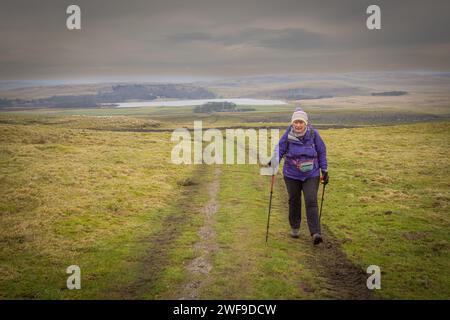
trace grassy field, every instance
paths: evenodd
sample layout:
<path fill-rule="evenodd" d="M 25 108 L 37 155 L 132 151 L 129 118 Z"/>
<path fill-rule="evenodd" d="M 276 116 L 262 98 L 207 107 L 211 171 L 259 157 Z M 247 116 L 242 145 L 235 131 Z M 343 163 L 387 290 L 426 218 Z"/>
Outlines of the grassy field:
<path fill-rule="evenodd" d="M 39 124 L 62 128 L 101 130 L 148 131 L 171 131 L 178 127 L 192 128 L 194 121 L 203 121 L 203 128 L 234 128 L 249 127 L 253 128 L 268 127 L 275 127 L 284 128 L 289 121 L 296 104 L 291 103 L 286 105 L 272 106 L 247 106 L 255 111 L 242 112 L 194 113 L 194 106 L 172 107 L 107 108 L 73 109 L 42 109 L 4 112 L 0 113 L 0 123 L 26 125 Z M 300 103 L 317 128 L 340 127 L 364 127 L 376 125 L 380 126 L 406 123 L 444 121 L 450 120 L 450 114 L 448 106 L 448 97 L 440 98 L 435 96 L 423 97 L 421 101 L 435 101 L 424 109 L 416 106 L 417 101 L 409 97 L 353 97 L 305 100 Z"/>
<path fill-rule="evenodd" d="M 331 181 L 326 190 L 323 217 L 325 244 L 318 247 L 312 246 L 303 220 L 301 239 L 288 238 L 287 197 L 281 174 L 277 176 L 268 246 L 265 239 L 269 185 L 269 177 L 260 176 L 257 165 L 174 165 L 170 163 L 170 153 L 174 143 L 170 142 L 170 130 L 177 127 L 192 127 L 193 120 L 204 120 L 204 127 L 285 125 L 284 119 L 293 109 L 288 105 L 276 116 L 271 108 L 245 113 L 194 115 L 191 108 L 58 110 L 35 113 L 0 113 L 0 298 L 50 299 L 137 298 L 311 299 L 374 298 L 401 299 L 450 299 L 450 220 L 449 215 L 450 121 L 439 121 L 389 126 L 360 122 L 347 125 L 361 127 L 322 130 L 321 135 L 327 144 Z M 382 289 L 372 292 L 365 288 L 366 268 L 372 264 L 380 266 L 382 273 Z M 82 290 L 66 289 L 66 268 L 74 263 L 82 269 Z"/>

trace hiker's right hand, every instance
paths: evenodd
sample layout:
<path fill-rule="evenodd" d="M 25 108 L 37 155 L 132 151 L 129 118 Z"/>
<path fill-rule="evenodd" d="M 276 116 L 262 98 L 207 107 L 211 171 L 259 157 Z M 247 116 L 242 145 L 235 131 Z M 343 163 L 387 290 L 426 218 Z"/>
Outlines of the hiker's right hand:
<path fill-rule="evenodd" d="M 263 168 L 270 168 L 270 162 L 268 163 L 260 163 L 259 166 Z"/>
<path fill-rule="evenodd" d="M 261 164 L 261 167 L 267 167 L 265 168 L 271 167 L 271 161 L 269 161 L 269 162 L 265 164 Z"/>

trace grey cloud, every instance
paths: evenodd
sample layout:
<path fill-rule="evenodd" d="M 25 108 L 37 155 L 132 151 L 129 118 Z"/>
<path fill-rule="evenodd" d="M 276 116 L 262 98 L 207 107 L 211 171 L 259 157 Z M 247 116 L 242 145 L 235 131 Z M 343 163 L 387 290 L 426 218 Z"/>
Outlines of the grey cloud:
<path fill-rule="evenodd" d="M 169 43 L 170 42 L 179 43 L 184 42 L 205 41 L 214 41 L 212 35 L 205 32 L 187 32 L 185 33 L 173 34 L 166 37 Z"/>
<path fill-rule="evenodd" d="M 450 1 L 438 0 L 427 2 L 420 0 L 233 0 L 224 1 L 204 0 L 76 0 L 82 9 L 82 30 L 73 32 L 65 29 L 65 8 L 73 1 L 65 0 L 26 1 L 22 0 L 1 0 L 0 5 L 0 79 L 31 78 L 52 78 L 90 75 L 177 74 L 199 73 L 212 76 L 234 73 L 239 74 L 261 74 L 271 72 L 344 71 L 384 70 L 393 68 L 450 70 Z M 370 31 L 365 27 L 366 9 L 369 4 L 379 4 L 382 10 L 382 30 Z"/>
<path fill-rule="evenodd" d="M 284 49 L 293 50 L 304 49 L 319 48 L 326 45 L 327 41 L 332 41 L 327 36 L 302 29 L 289 28 L 287 29 L 274 30 L 264 29 L 250 29 L 244 32 L 244 36 L 248 36 L 250 41 L 248 41 L 256 46 L 278 49 Z"/>
<path fill-rule="evenodd" d="M 217 34 L 202 32 L 181 33 L 168 36 L 167 39 L 171 42 L 179 43 L 206 42 L 220 44 L 227 46 L 246 45 L 250 46 L 277 49 L 285 49 L 292 50 L 318 48 L 324 46 L 328 42 L 333 42 L 330 38 L 325 35 L 307 31 L 303 29 L 294 28 L 280 29 L 247 28 L 236 32 L 232 32 L 225 34 Z"/>

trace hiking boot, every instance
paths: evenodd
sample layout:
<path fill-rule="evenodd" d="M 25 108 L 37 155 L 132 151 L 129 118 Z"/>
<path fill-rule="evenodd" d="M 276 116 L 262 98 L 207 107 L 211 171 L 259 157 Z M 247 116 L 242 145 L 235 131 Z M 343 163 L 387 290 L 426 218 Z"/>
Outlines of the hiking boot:
<path fill-rule="evenodd" d="M 314 245 L 318 245 L 319 243 L 323 242 L 323 240 L 320 234 L 316 233 L 317 234 L 313 234 L 312 239 L 313 239 L 313 243 Z"/>
<path fill-rule="evenodd" d="M 299 238 L 300 233 L 300 229 L 298 228 L 292 228 L 290 234 L 291 237 L 294 238 Z"/>

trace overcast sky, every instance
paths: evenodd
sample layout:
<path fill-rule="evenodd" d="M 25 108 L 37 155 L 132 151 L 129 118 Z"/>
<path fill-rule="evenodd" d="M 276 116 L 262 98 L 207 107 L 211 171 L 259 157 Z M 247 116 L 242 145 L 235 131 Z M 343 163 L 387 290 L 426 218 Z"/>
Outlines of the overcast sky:
<path fill-rule="evenodd" d="M 60 0 L 0 0 L 0 80 L 32 79 L 82 79 L 107 77 L 213 77 L 289 73 L 296 73 L 409 70 L 427 70 L 450 71 L 450 0 L 391 0 L 387 1 L 365 0 L 193 0 L 76 0 L 72 1 Z M 81 31 L 69 31 L 66 27 L 66 7 L 72 3 L 81 6 Z M 371 4 L 378 4 L 381 8 L 382 29 L 373 31 L 366 28 L 366 8 Z"/>

